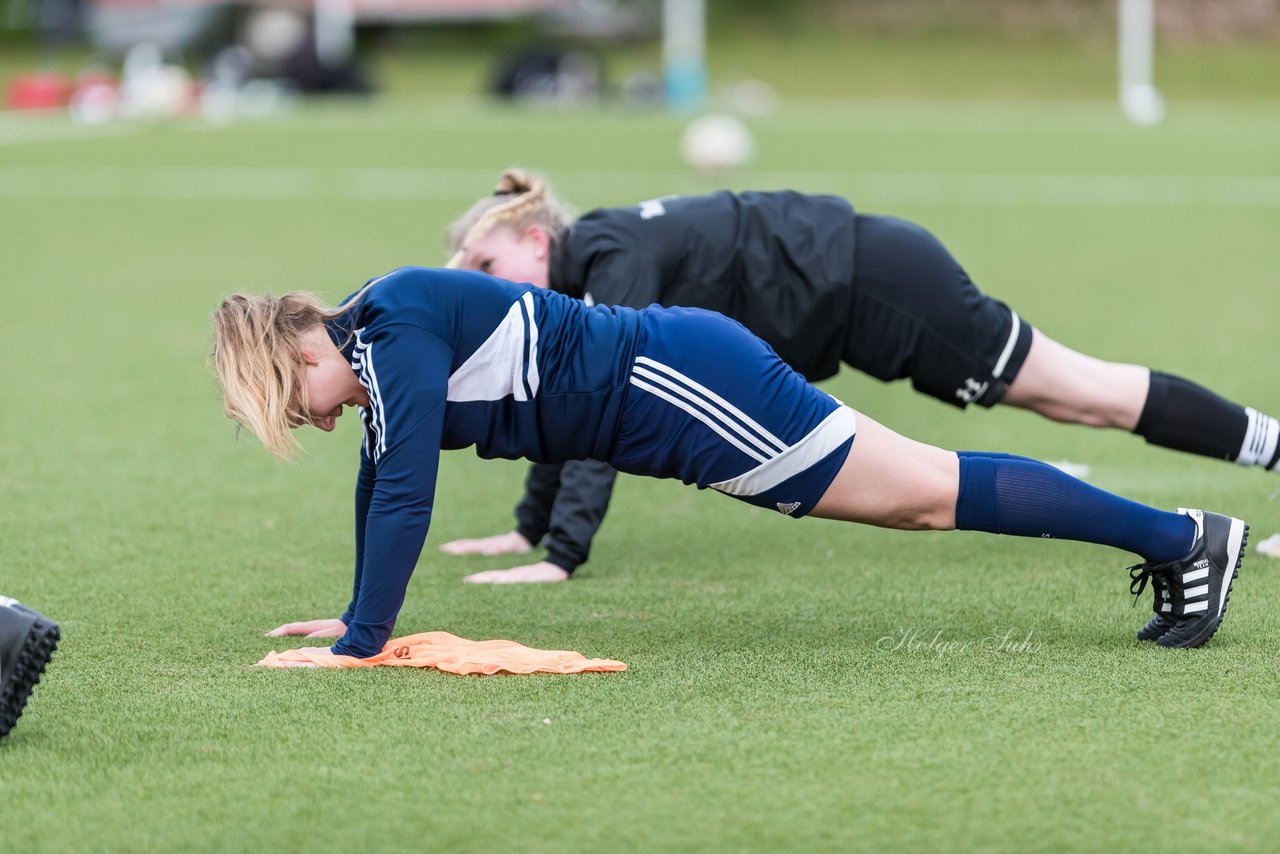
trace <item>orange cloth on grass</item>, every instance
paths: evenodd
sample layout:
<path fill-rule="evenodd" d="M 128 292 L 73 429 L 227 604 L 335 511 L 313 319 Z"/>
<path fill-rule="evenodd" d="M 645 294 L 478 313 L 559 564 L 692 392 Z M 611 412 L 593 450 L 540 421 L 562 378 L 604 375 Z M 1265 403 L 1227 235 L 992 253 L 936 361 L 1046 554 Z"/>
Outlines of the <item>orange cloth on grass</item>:
<path fill-rule="evenodd" d="M 628 665 L 620 661 L 604 659 L 587 659 L 578 652 L 538 650 L 507 640 L 470 641 L 441 630 L 411 635 L 389 641 L 378 655 L 364 659 L 333 654 L 327 650 L 314 652 L 295 649 L 279 653 L 272 651 L 258 662 L 259 666 L 279 668 L 306 664 L 330 668 L 354 668 L 380 666 L 434 667 L 440 670 L 462 675 L 481 674 L 490 675 L 501 672 L 518 674 L 539 673 L 576 673 L 590 671 L 625 671 Z"/>

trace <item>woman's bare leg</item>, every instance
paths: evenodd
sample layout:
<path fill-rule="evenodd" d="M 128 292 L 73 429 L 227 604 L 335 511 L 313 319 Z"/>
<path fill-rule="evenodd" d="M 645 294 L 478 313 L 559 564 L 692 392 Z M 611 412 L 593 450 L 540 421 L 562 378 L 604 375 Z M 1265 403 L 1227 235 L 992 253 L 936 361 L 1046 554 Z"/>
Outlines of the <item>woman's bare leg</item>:
<path fill-rule="evenodd" d="M 1237 404 L 1194 382 L 1137 365 L 1109 362 L 1081 354 L 1035 330 L 1026 360 L 1002 402 L 1031 410 L 1056 421 L 1127 430 L 1142 436 L 1153 445 L 1280 472 L 1280 422 L 1265 413 Z"/>
<path fill-rule="evenodd" d="M 1018 536 L 1091 542 L 1126 549 L 1155 562 L 1180 558 L 1192 544 L 1196 527 L 1185 515 L 1158 510 L 1094 487 L 1037 460 L 995 453 L 973 452 L 953 453 L 908 439 L 859 413 L 855 440 L 844 464 L 810 515 L 904 530 L 974 530 Z"/>
<path fill-rule="evenodd" d="M 959 462 L 955 454 L 902 436 L 858 412 L 856 438 L 846 461 L 828 489 L 809 515 L 907 530 L 949 530 L 955 528 L 955 513 L 959 487 Z"/>
<path fill-rule="evenodd" d="M 1003 399 L 1003 403 L 1029 409 L 1055 421 L 1134 431 L 1149 395 L 1150 369 L 1137 365 L 1109 362 L 1079 353 L 1052 339 L 1035 328 L 1031 346 L 1024 363 Z"/>

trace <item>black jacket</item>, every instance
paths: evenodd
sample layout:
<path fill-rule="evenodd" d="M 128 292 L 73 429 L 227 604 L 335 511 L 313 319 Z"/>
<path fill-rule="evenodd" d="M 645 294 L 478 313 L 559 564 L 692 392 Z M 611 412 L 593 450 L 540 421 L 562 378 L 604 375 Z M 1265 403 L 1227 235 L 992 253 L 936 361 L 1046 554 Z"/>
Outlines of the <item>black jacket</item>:
<path fill-rule="evenodd" d="M 854 210 L 844 199 L 785 191 L 660 198 L 629 207 L 596 209 L 578 219 L 554 245 L 550 268 L 550 288 L 590 302 L 641 308 L 654 303 L 711 309 L 735 319 L 771 345 L 782 359 L 813 382 L 838 372 L 851 310 L 854 269 Z M 536 545 L 547 534 L 547 560 L 571 572 L 588 558 L 591 541 L 604 518 L 616 473 L 605 464 L 586 461 L 532 466 L 523 498 L 516 510 L 519 532 Z"/>
<path fill-rule="evenodd" d="M 813 196 L 788 191 L 731 193 L 657 199 L 631 207 L 593 210 L 578 220 L 558 242 L 551 256 L 550 288 L 590 302 L 641 308 L 654 303 L 711 309 L 735 319 L 770 344 L 785 362 L 814 382 L 838 373 L 851 306 L 854 269 L 854 211 L 847 201 L 833 196 Z"/>

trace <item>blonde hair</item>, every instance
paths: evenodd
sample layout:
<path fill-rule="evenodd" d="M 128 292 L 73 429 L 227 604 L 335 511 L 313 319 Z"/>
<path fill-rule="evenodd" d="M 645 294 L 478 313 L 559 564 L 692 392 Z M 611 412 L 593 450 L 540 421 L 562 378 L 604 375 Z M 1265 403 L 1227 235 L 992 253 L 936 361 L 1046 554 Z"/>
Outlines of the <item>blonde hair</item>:
<path fill-rule="evenodd" d="M 455 268 L 459 266 L 469 245 L 498 226 L 508 226 L 520 232 L 533 225 L 542 226 L 554 239 L 573 222 L 573 212 L 553 195 L 547 183 L 538 176 L 517 168 L 511 168 L 504 172 L 498 182 L 494 194 L 477 202 L 461 217 L 449 226 L 446 241 L 453 254 L 446 267 Z"/>
<path fill-rule="evenodd" d="M 301 337 L 308 331 L 349 310 L 363 294 L 363 290 L 346 305 L 338 309 L 330 308 L 313 294 L 302 291 L 260 298 L 238 293 L 225 298 L 212 317 L 214 331 L 211 358 L 222 391 L 225 414 L 258 438 L 262 445 L 275 456 L 288 460 L 296 456 L 300 448 L 290 429 L 309 421 L 307 393 L 301 349 Z"/>

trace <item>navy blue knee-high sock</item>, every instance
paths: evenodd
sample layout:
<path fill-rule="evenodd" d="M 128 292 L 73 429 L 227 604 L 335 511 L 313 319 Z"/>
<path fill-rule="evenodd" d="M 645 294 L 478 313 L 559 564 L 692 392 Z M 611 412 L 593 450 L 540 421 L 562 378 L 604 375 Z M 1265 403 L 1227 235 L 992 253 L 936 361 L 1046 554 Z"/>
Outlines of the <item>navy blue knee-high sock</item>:
<path fill-rule="evenodd" d="M 1107 492 L 1080 481 L 1047 464 L 1024 457 L 976 452 L 959 452 L 960 484 L 956 510 L 956 528 L 1020 536 L 1066 539 L 1104 544 L 1134 552 L 1148 561 L 1163 562 L 1184 558 L 1194 544 L 1196 524 L 1186 515 L 1158 510 Z"/>

